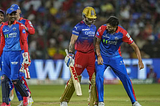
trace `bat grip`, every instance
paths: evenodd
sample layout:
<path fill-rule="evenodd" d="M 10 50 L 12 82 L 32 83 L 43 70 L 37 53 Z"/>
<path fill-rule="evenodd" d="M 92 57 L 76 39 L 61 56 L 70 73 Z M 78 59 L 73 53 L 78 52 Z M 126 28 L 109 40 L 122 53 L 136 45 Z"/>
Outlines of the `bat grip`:
<path fill-rule="evenodd" d="M 69 50 L 65 49 L 66 55 L 69 55 L 68 51 Z"/>

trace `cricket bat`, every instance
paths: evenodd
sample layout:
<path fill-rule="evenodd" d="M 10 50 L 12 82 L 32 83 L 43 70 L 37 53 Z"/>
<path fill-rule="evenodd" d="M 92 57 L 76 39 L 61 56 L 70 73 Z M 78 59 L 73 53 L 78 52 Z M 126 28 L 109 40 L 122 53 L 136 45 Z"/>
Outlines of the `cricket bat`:
<path fill-rule="evenodd" d="M 73 63 L 70 63 L 69 68 L 69 69 L 71 73 L 72 78 L 75 89 L 77 97 L 78 96 L 82 96 L 82 92 L 81 87 L 77 74 Z M 69 55 L 68 52 L 68 51 L 69 50 L 65 49 L 66 54 Z"/>

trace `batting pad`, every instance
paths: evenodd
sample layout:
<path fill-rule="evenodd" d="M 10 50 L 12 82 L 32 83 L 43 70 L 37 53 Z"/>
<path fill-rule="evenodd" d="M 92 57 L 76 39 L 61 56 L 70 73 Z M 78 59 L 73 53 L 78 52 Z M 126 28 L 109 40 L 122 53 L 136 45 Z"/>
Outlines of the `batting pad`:
<path fill-rule="evenodd" d="M 60 102 L 67 101 L 65 102 L 69 102 L 75 90 L 72 78 L 70 78 L 68 82 L 62 95 L 60 98 Z M 81 82 L 81 77 L 83 76 L 78 76 L 79 82 Z"/>
<path fill-rule="evenodd" d="M 90 94 L 91 92 L 90 97 L 90 104 L 89 102 L 90 105 L 88 106 L 94 106 L 95 102 L 97 102 L 98 101 L 96 89 L 95 78 L 95 73 L 93 73 L 91 80 L 91 90 Z"/>

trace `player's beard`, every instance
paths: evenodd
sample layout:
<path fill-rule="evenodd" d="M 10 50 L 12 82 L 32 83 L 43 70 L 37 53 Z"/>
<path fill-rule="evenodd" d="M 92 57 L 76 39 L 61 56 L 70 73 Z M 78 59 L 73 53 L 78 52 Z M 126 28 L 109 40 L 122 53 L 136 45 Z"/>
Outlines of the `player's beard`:
<path fill-rule="evenodd" d="M 113 30 L 108 30 L 108 33 L 112 34 L 116 32 Z"/>
<path fill-rule="evenodd" d="M 85 19 L 85 23 L 88 25 L 96 24 L 95 23 L 96 20 L 89 21 L 86 17 Z"/>
<path fill-rule="evenodd" d="M 115 33 L 117 29 L 118 28 L 110 30 L 107 29 L 108 33 L 111 34 Z"/>

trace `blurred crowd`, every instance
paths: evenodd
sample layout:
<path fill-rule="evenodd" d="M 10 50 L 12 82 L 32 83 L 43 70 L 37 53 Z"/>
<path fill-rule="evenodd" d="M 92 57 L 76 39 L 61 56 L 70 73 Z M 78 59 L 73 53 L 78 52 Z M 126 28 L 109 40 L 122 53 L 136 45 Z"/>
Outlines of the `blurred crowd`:
<path fill-rule="evenodd" d="M 65 57 L 65 53 L 64 49 L 69 47 L 68 46 L 72 31 L 72 29 L 78 22 L 82 20 L 82 10 L 87 6 L 91 6 L 95 8 L 98 17 L 96 23 L 97 28 L 104 24 L 110 15 L 114 15 L 118 17 L 122 26 L 126 29 L 137 44 L 141 51 L 142 58 L 160 58 L 160 0 L 1 0 L 0 7 L 1 9 L 6 10 L 13 4 L 17 4 L 20 6 L 22 13 L 22 17 L 29 19 L 33 24 L 36 31 L 35 35 L 30 35 L 28 39 L 29 45 L 29 51 L 32 59 L 62 59 Z M 121 50 L 123 58 L 137 58 L 132 49 L 129 45 L 124 43 L 121 47 Z"/>

